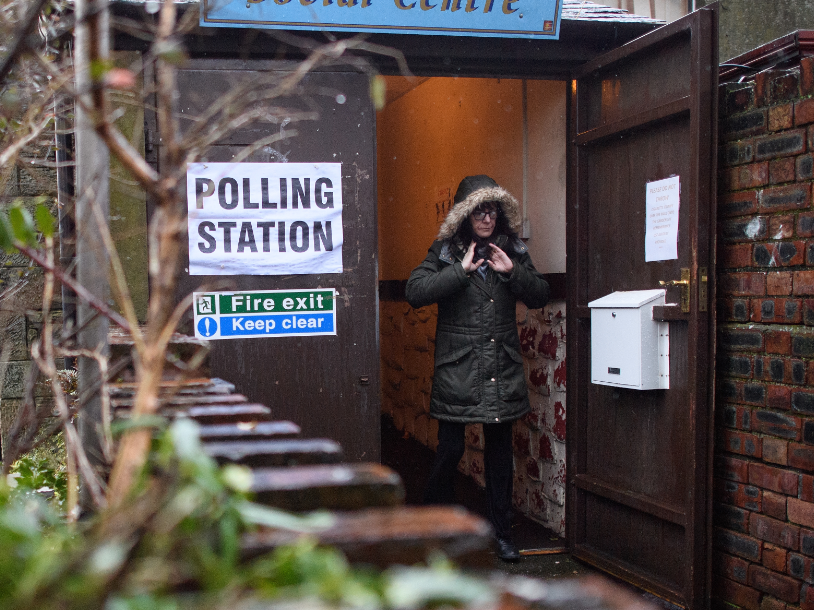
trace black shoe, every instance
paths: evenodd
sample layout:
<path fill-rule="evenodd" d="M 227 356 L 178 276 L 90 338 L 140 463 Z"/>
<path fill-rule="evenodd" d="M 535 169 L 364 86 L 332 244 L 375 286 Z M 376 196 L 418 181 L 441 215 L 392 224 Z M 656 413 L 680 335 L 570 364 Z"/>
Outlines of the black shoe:
<path fill-rule="evenodd" d="M 520 560 L 521 556 L 517 548 L 514 544 L 511 539 L 505 538 L 496 538 L 497 548 L 497 556 L 502 560 L 508 562 L 516 562 Z"/>

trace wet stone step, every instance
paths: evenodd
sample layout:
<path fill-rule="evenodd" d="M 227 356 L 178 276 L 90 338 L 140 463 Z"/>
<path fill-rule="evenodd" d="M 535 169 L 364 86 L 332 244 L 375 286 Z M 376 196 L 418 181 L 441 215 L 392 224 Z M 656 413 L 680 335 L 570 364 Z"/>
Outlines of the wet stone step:
<path fill-rule="evenodd" d="M 160 395 L 206 395 L 213 394 L 217 395 L 232 394 L 235 390 L 235 385 L 219 378 L 194 378 L 181 381 L 175 380 L 163 380 L 160 385 Z M 134 396 L 137 386 L 136 382 L 123 382 L 110 386 L 109 393 L 112 398 L 126 398 Z"/>
<path fill-rule="evenodd" d="M 209 442 L 204 444 L 204 451 L 220 463 L 237 463 L 254 468 L 267 467 L 339 463 L 342 459 L 342 450 L 340 444 L 328 439 L 289 439 L 285 440 Z"/>
<path fill-rule="evenodd" d="M 343 551 L 351 562 L 371 564 L 383 567 L 395 564 L 410 565 L 426 561 L 431 554 L 439 551 L 456 563 L 465 567 L 490 567 L 493 563 L 491 526 L 484 520 L 459 507 L 413 507 L 375 508 L 344 513 L 334 513 L 334 523 L 324 530 L 307 534 L 268 528 L 249 534 L 243 538 L 243 551 L 248 557 L 260 554 L 282 545 L 295 543 L 302 536 L 315 537 L 320 544 L 336 546 Z"/>
<path fill-rule="evenodd" d="M 200 437 L 203 442 L 257 440 L 291 438 L 299 435 L 301 431 L 300 427 L 289 421 L 256 421 L 252 422 L 240 422 L 233 424 L 227 424 L 205 425 L 200 428 Z"/>
<path fill-rule="evenodd" d="M 243 395 L 239 394 L 217 394 L 215 395 L 177 395 L 163 399 L 159 398 L 163 406 L 168 407 L 176 407 L 206 405 L 219 405 L 244 403 L 249 400 Z M 115 398 L 111 399 L 111 406 L 114 408 L 132 408 L 136 397 L 132 397 Z"/>
<path fill-rule="evenodd" d="M 334 510 L 353 510 L 372 507 L 397 506 L 403 503 L 405 495 L 401 477 L 394 471 L 377 463 L 324 465 L 258 469 L 253 471 L 252 489 L 258 502 L 293 511 L 310 511 L 322 508 Z"/>
<path fill-rule="evenodd" d="M 272 420 L 272 414 L 270 409 L 264 405 L 257 403 L 243 403 L 245 404 L 224 405 L 192 406 L 184 408 L 178 407 L 164 407 L 159 414 L 172 420 L 179 417 L 188 417 L 203 425 L 213 425 L 243 423 L 247 423 Z M 130 417 L 130 409 L 117 408 L 114 412 L 116 418 L 125 419 Z"/>

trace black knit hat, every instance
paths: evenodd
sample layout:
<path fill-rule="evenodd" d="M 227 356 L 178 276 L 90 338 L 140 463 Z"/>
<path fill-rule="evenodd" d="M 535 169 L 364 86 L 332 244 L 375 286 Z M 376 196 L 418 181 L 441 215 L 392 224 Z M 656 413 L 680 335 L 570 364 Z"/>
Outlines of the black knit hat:
<path fill-rule="evenodd" d="M 499 187 L 498 183 L 489 176 L 480 174 L 482 175 L 478 175 L 465 177 L 460 183 L 454 197 L 454 203 L 458 203 L 464 200 L 472 193 L 478 190 L 488 188 Z"/>

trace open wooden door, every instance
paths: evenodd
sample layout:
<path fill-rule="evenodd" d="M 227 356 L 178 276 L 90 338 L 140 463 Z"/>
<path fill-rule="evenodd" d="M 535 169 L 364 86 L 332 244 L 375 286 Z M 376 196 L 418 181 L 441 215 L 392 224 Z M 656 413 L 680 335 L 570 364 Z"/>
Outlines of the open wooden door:
<path fill-rule="evenodd" d="M 585 65 L 572 81 L 569 158 L 568 246 L 569 318 L 577 321 L 568 336 L 568 521 L 568 540 L 574 556 L 682 606 L 695 609 L 709 606 L 714 347 L 714 269 L 717 89 L 717 13 L 707 8 L 659 29 Z M 591 323 L 588 303 L 613 292 L 660 288 L 659 281 L 681 280 L 689 274 L 689 311 L 681 311 L 679 286 L 666 289 L 669 306 L 654 309 L 656 319 L 669 320 L 670 390 L 638 390 L 591 384 Z M 646 184 L 673 176 L 680 178 L 680 201 L 676 259 L 645 263 Z"/>

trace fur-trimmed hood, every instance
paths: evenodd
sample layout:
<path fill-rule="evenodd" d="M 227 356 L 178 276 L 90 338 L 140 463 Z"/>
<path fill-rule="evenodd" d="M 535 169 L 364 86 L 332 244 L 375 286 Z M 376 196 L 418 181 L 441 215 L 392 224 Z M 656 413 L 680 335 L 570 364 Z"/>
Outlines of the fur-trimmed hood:
<path fill-rule="evenodd" d="M 448 240 L 454 236 L 461 225 L 478 206 L 489 201 L 495 201 L 499 203 L 508 225 L 513 232 L 518 233 L 522 230 L 522 211 L 519 201 L 507 191 L 490 180 L 494 185 L 474 190 L 461 200 L 455 203 L 453 207 L 447 215 L 439 230 L 437 240 Z M 465 178 L 461 186 L 469 179 Z"/>

